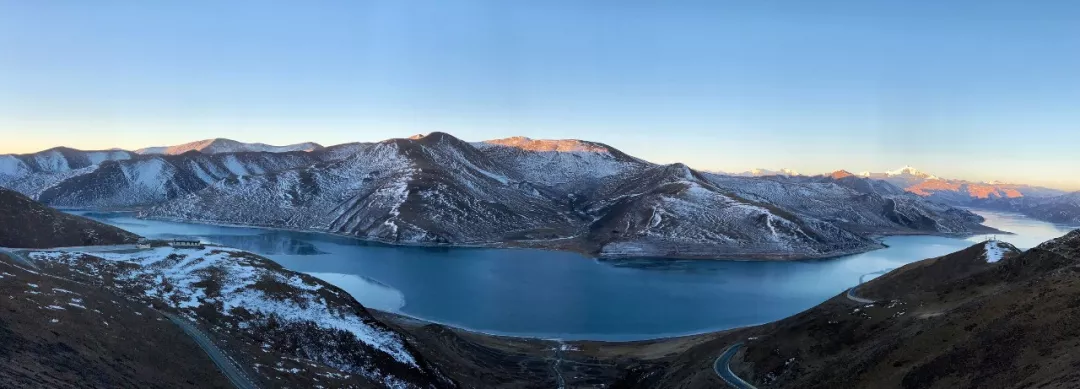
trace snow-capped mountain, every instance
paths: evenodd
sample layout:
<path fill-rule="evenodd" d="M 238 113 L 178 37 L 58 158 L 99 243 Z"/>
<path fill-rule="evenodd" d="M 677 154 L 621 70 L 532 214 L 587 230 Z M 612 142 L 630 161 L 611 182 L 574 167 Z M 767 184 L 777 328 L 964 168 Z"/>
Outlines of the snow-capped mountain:
<path fill-rule="evenodd" d="M 136 154 L 147 155 L 179 155 L 187 152 L 194 151 L 209 154 L 246 152 L 269 152 L 278 153 L 300 151 L 315 151 L 324 147 L 314 142 L 308 142 L 282 146 L 275 146 L 259 143 L 246 143 L 228 139 L 216 138 L 172 146 L 148 147 L 134 151 Z"/>
<path fill-rule="evenodd" d="M 772 176 L 798 176 L 802 175 L 798 171 L 791 169 L 786 168 L 782 168 L 778 170 L 773 170 L 767 169 L 757 168 L 751 170 L 739 173 L 731 174 L 737 176 L 755 177 Z"/>
<path fill-rule="evenodd" d="M 438 132 L 408 139 L 341 145 L 309 152 L 154 155 L 119 154 L 98 164 L 58 163 L 59 170 L 23 163 L 28 168 L 6 169 L 17 173 L 0 177 L 0 183 L 56 206 L 104 208 L 143 206 L 146 217 L 322 231 L 399 244 L 507 245 L 567 249 L 603 256 L 752 257 L 762 258 L 823 257 L 879 247 L 863 234 L 912 233 L 965 233 L 981 229 L 977 215 L 925 201 L 884 182 L 856 177 L 834 177 L 829 182 L 801 176 L 740 177 L 700 173 L 681 164 L 659 165 L 640 160 L 604 144 L 575 140 L 534 140 L 520 137 L 472 143 Z M 36 156 L 16 156 L 19 161 L 34 160 Z"/>

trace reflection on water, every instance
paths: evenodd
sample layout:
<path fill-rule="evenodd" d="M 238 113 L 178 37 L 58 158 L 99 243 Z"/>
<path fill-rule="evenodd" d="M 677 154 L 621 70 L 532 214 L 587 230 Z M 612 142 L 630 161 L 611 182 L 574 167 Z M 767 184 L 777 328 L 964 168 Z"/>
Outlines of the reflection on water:
<path fill-rule="evenodd" d="M 898 236 L 883 239 L 890 248 L 831 260 L 773 262 L 660 260 L 648 259 L 609 261 L 590 260 L 571 253 L 529 250 L 397 247 L 322 234 L 176 223 L 134 219 L 130 214 L 97 213 L 93 217 L 152 238 L 190 236 L 255 252 L 269 257 L 290 269 L 313 274 L 344 289 L 367 306 L 401 313 L 428 320 L 496 334 L 602 340 L 633 340 L 717 330 L 778 320 L 811 307 L 884 270 L 963 249 L 985 238 L 958 239 L 930 236 Z M 982 212 L 991 226 L 1018 234 L 1000 237 L 1022 248 L 1065 234 L 1068 229 L 1014 215 Z"/>
<path fill-rule="evenodd" d="M 358 300 L 363 302 L 366 307 L 386 311 L 398 311 L 405 306 L 405 298 L 401 292 L 386 285 L 364 277 L 352 274 L 309 272 L 308 274 L 341 288 Z"/>

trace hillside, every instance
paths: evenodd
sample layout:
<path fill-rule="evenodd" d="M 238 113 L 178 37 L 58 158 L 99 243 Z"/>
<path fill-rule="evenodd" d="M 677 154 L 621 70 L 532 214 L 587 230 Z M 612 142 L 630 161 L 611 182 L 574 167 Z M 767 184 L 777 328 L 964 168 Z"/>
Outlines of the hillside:
<path fill-rule="evenodd" d="M 643 366 L 633 370 L 619 383 L 624 387 L 650 388 L 655 387 L 709 388 L 725 386 L 713 370 L 713 361 L 732 344 L 743 343 L 729 363 L 735 374 L 757 387 L 780 388 L 1066 388 L 1080 386 L 1080 376 L 1067 367 L 1080 363 L 1080 357 L 1068 351 L 1080 340 L 1080 332 L 1067 325 L 1080 311 L 1080 280 L 1075 275 L 1080 259 L 1080 230 L 1022 253 L 1008 244 L 989 241 L 952 254 L 910 264 L 857 287 L 853 293 L 861 298 L 878 300 L 870 305 L 854 301 L 842 294 L 798 315 L 766 325 L 716 334 L 666 361 L 661 368 Z"/>
<path fill-rule="evenodd" d="M 136 242 L 137 236 L 123 230 L 91 220 L 70 215 L 60 212 L 36 202 L 21 194 L 0 187 L 0 247 L 15 248 L 28 248 L 118 244 Z"/>
<path fill-rule="evenodd" d="M 56 278 L 28 269 L 22 264 L 0 253 L 0 293 L 11 298 L 0 299 L 0 350 L 6 362 L 0 366 L 0 387 L 9 388 L 129 387 L 208 388 L 233 388 L 230 383 L 200 349 L 198 345 L 156 311 L 142 304 L 129 301 L 113 291 Z"/>

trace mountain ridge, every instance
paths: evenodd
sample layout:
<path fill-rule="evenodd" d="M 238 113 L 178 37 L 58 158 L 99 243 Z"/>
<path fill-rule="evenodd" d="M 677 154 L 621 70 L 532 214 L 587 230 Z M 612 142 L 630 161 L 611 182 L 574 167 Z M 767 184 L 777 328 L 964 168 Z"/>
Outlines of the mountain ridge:
<path fill-rule="evenodd" d="M 147 155 L 178 155 L 193 151 L 210 154 L 245 152 L 275 152 L 273 153 L 300 151 L 316 151 L 324 148 L 323 146 L 313 142 L 307 142 L 281 146 L 276 146 L 260 143 L 246 143 L 224 138 L 214 138 L 177 145 L 148 147 L 135 150 L 134 154 Z"/>
<path fill-rule="evenodd" d="M 52 205 L 83 208 L 138 208 L 143 217 L 319 231 L 396 244 L 510 246 L 564 249 L 602 257 L 659 256 L 694 258 L 727 257 L 773 259 L 830 257 L 882 247 L 865 234 L 918 233 L 961 234 L 987 231 L 976 215 L 921 200 L 883 182 L 854 177 L 820 182 L 804 176 L 730 178 L 696 171 L 683 164 L 658 165 L 636 158 L 603 143 L 575 140 L 539 140 L 517 137 L 470 143 L 440 131 L 425 135 L 283 153 L 249 152 L 207 154 L 190 150 L 180 155 L 119 154 L 98 164 L 56 163 L 57 169 L 43 169 L 40 164 L 27 164 L 14 175 L 0 176 L 0 186 L 11 187 Z M 803 201 L 806 195 L 816 196 L 813 204 Z M 824 209 L 820 204 L 834 204 L 835 210 Z"/>

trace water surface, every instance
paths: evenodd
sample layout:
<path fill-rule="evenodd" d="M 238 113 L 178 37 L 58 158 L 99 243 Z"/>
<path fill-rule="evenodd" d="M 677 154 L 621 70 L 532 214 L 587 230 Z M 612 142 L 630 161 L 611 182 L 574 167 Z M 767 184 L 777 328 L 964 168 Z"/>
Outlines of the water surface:
<path fill-rule="evenodd" d="M 766 262 L 650 259 L 598 261 L 570 253 L 534 250 L 394 247 L 321 234 L 140 220 L 123 213 L 82 213 L 151 238 L 193 237 L 262 254 L 293 270 L 310 273 L 344 289 L 367 306 L 488 333 L 549 338 L 607 340 L 635 340 L 696 333 L 774 321 L 805 310 L 876 274 L 911 262 L 954 252 L 986 238 L 981 236 L 962 239 L 928 236 L 898 236 L 883 239 L 889 248 L 831 260 Z M 1018 233 L 998 237 L 1025 249 L 1065 233 L 1069 229 L 1011 214 L 981 212 L 995 228 Z"/>

